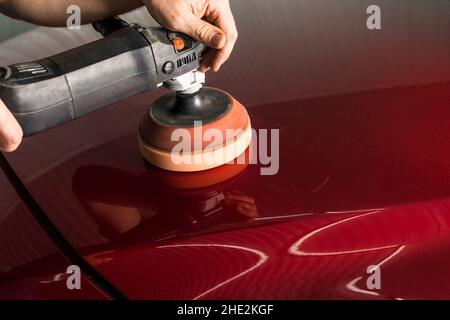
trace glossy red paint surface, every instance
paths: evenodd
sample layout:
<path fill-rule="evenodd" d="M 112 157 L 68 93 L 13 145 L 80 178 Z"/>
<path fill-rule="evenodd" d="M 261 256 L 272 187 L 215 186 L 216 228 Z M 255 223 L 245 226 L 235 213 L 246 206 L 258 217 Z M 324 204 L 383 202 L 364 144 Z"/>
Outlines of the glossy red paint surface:
<path fill-rule="evenodd" d="M 206 188 L 187 190 L 172 189 L 156 168 L 146 166 L 138 152 L 136 131 L 130 129 L 140 113 L 131 112 L 122 118 L 122 126 L 114 129 L 117 137 L 64 161 L 27 184 L 32 193 L 58 227 L 86 259 L 130 298 L 172 299 L 253 298 L 287 299 L 308 298 L 450 298 L 448 288 L 450 281 L 446 271 L 450 266 L 450 256 L 446 249 L 450 239 L 450 170 L 450 127 L 447 120 L 450 115 L 450 83 L 283 102 L 248 108 L 255 128 L 280 129 L 280 170 L 276 176 L 260 176 L 260 165 L 250 165 L 231 180 Z M 367 267 L 381 264 L 382 290 L 369 291 L 366 286 Z M 117 112 L 139 109 L 144 113 L 148 97 L 142 96 L 118 105 Z M 186 183 L 196 178 L 185 176 Z"/>
<path fill-rule="evenodd" d="M 2 208 L 0 218 L 0 300 L 22 299 L 33 300 L 56 299 L 72 300 L 77 299 L 105 299 L 109 298 L 95 287 L 89 279 L 81 274 L 81 290 L 69 290 L 66 284 L 67 276 L 67 267 L 72 264 L 58 249 L 41 228 L 30 213 L 23 205 L 8 184 L 2 172 L 0 178 Z"/>
<path fill-rule="evenodd" d="M 83 257 L 129 298 L 178 299 L 249 298 L 253 299 L 344 298 L 379 299 L 449 298 L 450 192 L 450 110 L 448 1 L 413 1 L 385 3 L 382 32 L 368 31 L 363 18 L 367 5 L 364 1 L 348 1 L 337 7 L 335 1 L 247 0 L 233 3 L 240 36 L 234 55 L 220 73 L 208 75 L 207 84 L 227 91 L 247 106 L 255 128 L 280 129 L 280 170 L 276 176 L 261 176 L 259 165 L 212 171 L 208 177 L 168 175 L 146 165 L 138 153 L 137 136 L 138 123 L 149 105 L 162 91 L 132 98 L 46 133 L 25 140 L 20 150 L 7 157 L 35 198 L 58 228 Z M 88 290 L 75 296 L 63 287 L 64 281 L 52 281 L 69 263 L 50 241 L 9 188 L 6 181 L 1 181 L 0 257 L 3 269 L 0 275 L 0 298 L 105 298 L 104 294 L 87 284 Z M 38 59 L 79 44 L 84 34 L 44 29 L 34 37 L 26 35 L 8 51 L 0 51 L 1 64 Z M 367 290 L 367 267 L 380 265 L 382 290 Z M 229 181 L 194 190 L 173 189 L 167 183 L 191 186 L 232 174 Z M 440 84 L 380 90 L 384 88 L 433 82 Z M 367 90 L 361 93 L 337 94 Z"/>

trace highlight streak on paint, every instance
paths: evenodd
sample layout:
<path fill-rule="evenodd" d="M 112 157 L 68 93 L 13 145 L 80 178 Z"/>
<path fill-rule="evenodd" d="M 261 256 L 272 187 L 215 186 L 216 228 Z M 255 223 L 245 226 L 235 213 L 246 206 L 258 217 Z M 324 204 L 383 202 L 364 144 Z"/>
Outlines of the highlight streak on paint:
<path fill-rule="evenodd" d="M 373 211 L 334 222 L 330 224 L 315 230 L 307 234 L 303 237 L 294 243 L 288 250 L 289 253 L 294 255 L 301 256 L 326 256 L 348 254 L 355 253 L 372 251 L 384 249 L 393 248 L 398 246 L 398 244 L 368 248 L 351 250 L 332 252 L 307 252 L 302 250 L 301 247 L 305 242 L 320 233 L 324 231 L 347 222 L 366 216 L 378 213 L 382 211 L 381 209 Z"/>
<path fill-rule="evenodd" d="M 361 293 L 363 294 L 377 296 L 381 296 L 381 294 L 377 292 L 363 289 L 357 287 L 356 284 L 364 278 L 362 277 L 357 277 L 349 282 L 346 286 L 347 289 L 353 292 Z M 373 267 L 380 269 L 381 266 L 393 258 L 401 252 L 406 246 L 402 245 L 395 251 L 387 257 Z M 396 300 L 404 300 L 401 298 L 393 298 Z"/>
<path fill-rule="evenodd" d="M 193 300 L 197 300 L 214 291 L 245 275 L 249 273 L 258 268 L 266 262 L 269 258 L 264 252 L 254 249 L 241 246 L 234 245 L 216 244 L 181 244 L 177 245 L 172 245 L 160 246 L 156 248 L 169 248 L 192 247 L 211 247 L 228 248 L 246 251 L 254 254 L 260 257 L 259 261 L 254 265 L 248 269 L 226 280 L 207 290 L 193 298 Z"/>

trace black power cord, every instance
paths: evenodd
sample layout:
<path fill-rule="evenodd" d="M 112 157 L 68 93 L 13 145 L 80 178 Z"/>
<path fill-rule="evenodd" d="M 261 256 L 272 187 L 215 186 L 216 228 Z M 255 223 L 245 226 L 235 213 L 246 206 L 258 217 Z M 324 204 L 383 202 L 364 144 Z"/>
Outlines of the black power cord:
<path fill-rule="evenodd" d="M 53 223 L 33 197 L 27 188 L 20 179 L 5 157 L 3 153 L 0 153 L 0 166 L 10 183 L 24 204 L 39 224 L 44 230 L 58 248 L 73 264 L 78 266 L 83 273 L 99 288 L 112 299 L 117 300 L 127 300 L 126 296 L 122 293 L 79 255 L 77 251 L 63 235 Z"/>

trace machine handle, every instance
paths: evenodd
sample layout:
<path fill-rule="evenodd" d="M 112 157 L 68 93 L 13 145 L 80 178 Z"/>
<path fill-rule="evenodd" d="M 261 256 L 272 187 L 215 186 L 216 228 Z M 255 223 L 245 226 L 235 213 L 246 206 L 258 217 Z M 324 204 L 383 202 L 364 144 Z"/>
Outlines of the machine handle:
<path fill-rule="evenodd" d="M 115 102 L 145 91 L 156 89 L 157 85 L 157 74 L 154 60 L 149 44 L 141 34 L 135 29 L 129 27 L 120 29 L 105 38 L 42 60 L 0 68 L 0 97 L 8 107 L 21 125 L 25 136 L 29 136 L 46 130 L 82 116 L 88 113 Z"/>
<path fill-rule="evenodd" d="M 192 71 L 199 67 L 201 52 L 206 48 L 201 44 L 194 41 L 185 35 L 171 32 L 160 28 L 143 28 L 139 26 L 131 26 L 116 17 L 94 24 L 94 28 L 107 37 L 105 38 L 42 60 L 26 63 L 22 63 L 0 68 L 0 97 L 8 107 L 21 125 L 25 136 L 33 135 L 75 119 L 108 105 L 127 98 L 147 91 L 156 90 L 159 85 L 168 80 Z M 180 40 L 184 46 L 180 49 Z"/>

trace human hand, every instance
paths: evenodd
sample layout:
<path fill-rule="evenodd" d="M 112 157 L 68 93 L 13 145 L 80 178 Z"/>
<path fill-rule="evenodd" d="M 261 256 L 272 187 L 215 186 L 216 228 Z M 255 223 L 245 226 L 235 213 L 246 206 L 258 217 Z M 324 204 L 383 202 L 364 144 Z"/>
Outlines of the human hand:
<path fill-rule="evenodd" d="M 0 99 L 0 151 L 11 152 L 16 150 L 20 144 L 22 139 L 23 133 L 22 129 L 12 114 L 3 102 Z"/>
<path fill-rule="evenodd" d="M 204 54 L 199 71 L 206 72 L 212 68 L 216 73 L 227 59 L 230 57 L 238 36 L 237 30 L 233 15 L 229 4 L 229 0 L 142 0 L 147 6 L 150 13 L 162 26 L 172 31 L 181 32 L 187 34 L 193 38 L 207 45 L 210 49 Z"/>

